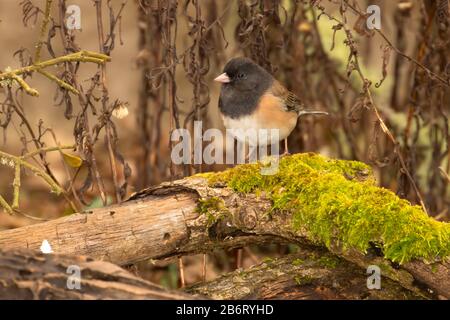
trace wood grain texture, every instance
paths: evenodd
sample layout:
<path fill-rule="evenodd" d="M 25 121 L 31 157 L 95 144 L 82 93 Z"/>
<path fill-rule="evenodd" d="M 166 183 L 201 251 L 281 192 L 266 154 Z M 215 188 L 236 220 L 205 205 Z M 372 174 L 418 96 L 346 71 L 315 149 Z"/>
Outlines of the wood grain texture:
<path fill-rule="evenodd" d="M 186 289 L 186 292 L 206 295 L 214 299 L 273 299 L 310 300 L 349 299 L 353 300 L 368 299 L 421 299 L 422 297 L 408 290 L 386 277 L 381 277 L 381 290 L 368 290 L 367 285 L 367 276 L 364 271 L 353 264 L 337 257 L 328 252 L 309 247 L 303 246 L 296 253 L 276 259 L 269 259 L 244 271 L 240 269 L 222 276 L 209 282 L 196 284 Z"/>
<path fill-rule="evenodd" d="M 101 260 L 105 260 L 122 265 L 129 264 L 148 258 L 151 251 L 153 258 L 174 250 L 178 243 L 187 238 L 188 232 L 186 225 L 186 220 L 195 219 L 198 215 L 195 211 L 196 201 L 194 193 L 181 193 L 174 196 L 151 196 L 144 200 L 129 201 L 123 204 L 97 209 L 87 212 L 73 215 L 48 222 L 0 232 L 0 248 L 5 249 L 24 248 L 39 250 L 43 240 L 47 240 L 55 253 L 86 255 Z"/>
<path fill-rule="evenodd" d="M 37 300 L 58 299 L 86 300 L 97 299 L 168 299 L 173 300 L 198 299 L 199 297 L 172 290 L 168 290 L 157 285 L 144 280 L 111 263 L 94 260 L 85 256 L 55 255 L 44 254 L 24 249 L 7 251 L 0 249 L 0 299 L 33 299 Z M 80 272 L 75 286 L 73 275 L 74 266 L 78 267 Z"/>

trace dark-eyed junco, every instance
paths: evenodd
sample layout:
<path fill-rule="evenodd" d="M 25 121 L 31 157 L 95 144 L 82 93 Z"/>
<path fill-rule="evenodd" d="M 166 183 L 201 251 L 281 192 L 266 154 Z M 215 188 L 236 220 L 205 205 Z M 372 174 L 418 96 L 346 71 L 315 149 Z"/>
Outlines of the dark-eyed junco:
<path fill-rule="evenodd" d="M 223 83 L 221 90 L 219 101 L 219 107 L 226 128 L 236 130 L 241 129 L 246 130 L 250 129 L 255 130 L 264 129 L 268 130 L 273 129 L 278 129 L 279 135 L 278 134 L 279 141 L 285 139 L 285 153 L 288 153 L 287 142 L 287 138 L 296 126 L 298 117 L 307 114 L 328 114 L 327 112 L 306 110 L 302 102 L 296 95 L 289 91 L 268 72 L 250 59 L 241 57 L 231 59 L 225 66 L 223 73 L 213 80 Z"/>

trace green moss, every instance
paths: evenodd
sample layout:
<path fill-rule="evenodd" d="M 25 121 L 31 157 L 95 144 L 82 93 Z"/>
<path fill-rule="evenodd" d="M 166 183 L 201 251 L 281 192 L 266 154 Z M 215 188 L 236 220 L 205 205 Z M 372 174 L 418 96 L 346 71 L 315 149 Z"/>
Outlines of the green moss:
<path fill-rule="evenodd" d="M 298 258 L 296 259 L 291 263 L 295 266 L 299 266 L 303 264 L 304 262 L 304 260 Z"/>
<path fill-rule="evenodd" d="M 219 210 L 223 200 L 217 197 L 213 197 L 205 199 L 201 199 L 198 201 L 197 208 L 197 212 L 204 214 L 208 213 L 211 210 Z"/>
<path fill-rule="evenodd" d="M 208 227 L 213 225 L 216 221 L 223 217 L 223 216 L 228 214 L 228 211 L 222 199 L 217 197 L 211 197 L 206 199 L 199 199 L 197 206 L 196 211 L 207 216 L 207 223 Z"/>
<path fill-rule="evenodd" d="M 439 270 L 438 269 L 437 263 L 436 265 L 435 263 L 431 265 L 431 270 L 434 274 L 435 273 Z"/>
<path fill-rule="evenodd" d="M 384 263 L 377 263 L 377 266 L 379 266 L 381 270 L 382 274 L 387 274 L 391 273 L 392 269 L 392 266 Z"/>
<path fill-rule="evenodd" d="M 320 266 L 332 269 L 336 268 L 339 265 L 340 261 L 337 257 L 325 256 L 321 256 L 317 261 Z"/>
<path fill-rule="evenodd" d="M 377 186 L 368 166 L 360 162 L 329 159 L 319 155 L 309 153 L 283 157 L 280 161 L 278 173 L 271 175 L 260 175 L 260 164 L 251 164 L 241 165 L 223 172 L 205 175 L 211 184 L 224 184 L 238 192 L 264 194 L 273 201 L 272 212 L 279 210 L 288 210 L 293 213 L 293 230 L 307 230 L 310 241 L 330 247 L 334 241 L 344 249 L 352 248 L 366 252 L 371 243 L 379 246 L 383 251 L 386 258 L 399 263 L 404 263 L 413 259 L 433 260 L 450 256 L 450 224 L 437 221 L 427 216 L 420 207 L 411 205 L 408 201 L 399 198 L 391 191 Z"/>
<path fill-rule="evenodd" d="M 270 257 L 263 257 L 265 258 L 261 261 L 264 263 L 270 263 L 274 261 L 274 259 Z"/>
<path fill-rule="evenodd" d="M 314 281 L 314 278 L 309 276 L 302 276 L 298 275 L 294 277 L 294 282 L 295 280 L 296 284 L 300 286 L 310 284 Z"/>

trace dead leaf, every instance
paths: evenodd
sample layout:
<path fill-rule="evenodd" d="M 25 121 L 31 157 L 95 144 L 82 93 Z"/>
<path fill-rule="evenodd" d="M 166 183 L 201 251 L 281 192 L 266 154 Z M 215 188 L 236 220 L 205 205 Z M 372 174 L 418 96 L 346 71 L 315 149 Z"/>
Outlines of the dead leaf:
<path fill-rule="evenodd" d="M 75 155 L 63 152 L 62 152 L 64 160 L 70 167 L 74 168 L 78 168 L 82 165 L 83 161 L 81 158 Z"/>

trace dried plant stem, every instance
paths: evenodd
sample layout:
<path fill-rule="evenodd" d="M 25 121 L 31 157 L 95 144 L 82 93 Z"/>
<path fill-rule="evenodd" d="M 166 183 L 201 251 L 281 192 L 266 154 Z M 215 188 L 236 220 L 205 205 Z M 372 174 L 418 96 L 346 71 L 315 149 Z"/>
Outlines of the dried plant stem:
<path fill-rule="evenodd" d="M 17 82 L 29 95 L 34 96 L 39 96 L 39 92 L 35 89 L 30 87 L 23 79 L 16 74 L 12 73 L 10 77 L 10 79 L 11 79 Z"/>
<path fill-rule="evenodd" d="M 50 15 L 51 7 L 53 0 L 47 0 L 46 3 L 44 14 L 44 19 L 42 22 L 39 36 L 39 40 L 36 46 L 35 56 L 34 60 L 36 64 L 40 61 L 41 57 L 42 46 L 43 46 L 47 31 L 49 20 L 50 22 Z"/>
<path fill-rule="evenodd" d="M 89 104 L 88 97 L 80 92 L 78 95 L 78 99 L 84 111 L 80 115 L 83 128 L 83 137 L 86 141 L 85 145 L 79 144 L 80 149 L 83 151 L 89 166 L 90 171 L 94 178 L 95 183 L 99 191 L 102 202 L 105 206 L 107 199 L 102 179 L 99 172 L 96 158 L 93 152 L 93 140 L 90 128 L 88 116 L 85 113 Z M 61 26 L 60 31 L 60 37 L 64 48 L 64 52 L 67 54 L 74 45 L 74 44 L 70 38 L 64 23 L 65 9 L 66 7 L 65 0 L 59 0 L 59 18 Z M 68 63 L 64 65 L 69 74 L 75 75 L 75 69 L 73 65 Z M 73 76 L 74 89 L 75 87 L 77 89 L 81 87 L 78 83 L 77 78 Z M 97 58 L 106 57 L 105 55 L 96 52 Z M 65 61 L 68 62 L 76 62 L 74 61 Z M 109 56 L 107 62 L 110 59 Z M 93 54 L 95 53 L 89 52 Z"/>
<path fill-rule="evenodd" d="M 331 85 L 335 99 L 341 111 L 345 111 L 345 104 L 344 100 L 339 91 L 337 80 L 335 70 L 331 66 L 331 62 L 329 57 L 325 50 L 321 37 L 318 37 L 317 41 L 321 56 L 327 61 L 324 64 L 324 71 L 331 76 L 328 77 L 329 82 Z M 356 159 L 360 159 L 360 151 L 356 143 L 354 138 L 351 133 L 351 130 L 347 121 L 342 121 L 342 128 L 349 147 L 351 152 L 352 158 Z M 312 21 L 314 29 L 317 34 L 321 34 L 320 33 L 317 21 L 317 16 L 315 11 L 311 6 L 310 11 L 313 17 Z"/>
<path fill-rule="evenodd" d="M 14 163 L 15 175 L 13 185 L 13 201 L 11 207 L 4 198 L 0 194 L 0 204 L 7 212 L 11 214 L 15 211 L 18 211 L 19 203 L 21 180 L 21 168 L 22 166 L 32 171 L 36 175 L 42 178 L 50 187 L 52 191 L 59 195 L 62 193 L 71 206 L 76 209 L 76 208 L 68 197 L 65 192 L 54 179 L 41 169 L 32 165 L 25 160 L 39 154 L 42 155 L 43 153 L 65 149 L 74 149 L 73 145 L 69 146 L 53 147 L 42 148 L 19 157 L 0 151 L 0 159 Z"/>
<path fill-rule="evenodd" d="M 13 209 L 11 207 L 4 198 L 0 195 L 0 206 L 2 206 L 5 210 L 7 212 L 10 214 L 13 214 Z"/>
<path fill-rule="evenodd" d="M 116 198 L 116 202 L 119 203 L 122 201 L 120 192 L 120 188 L 118 180 L 118 175 L 117 170 L 116 161 L 112 144 L 111 137 L 110 119 L 108 118 L 105 125 L 105 135 L 109 158 L 112 174 L 115 193 Z M 102 0 L 95 0 L 95 4 L 97 17 L 97 26 L 99 45 L 99 49 L 103 54 L 105 50 L 104 35 L 102 17 Z M 102 101 L 102 105 L 103 111 L 106 115 L 108 111 L 107 103 L 109 95 L 108 90 L 106 83 L 106 70 L 105 65 L 101 65 L 101 78 L 102 94 L 103 94 Z"/>
<path fill-rule="evenodd" d="M 183 262 L 182 257 L 179 257 L 178 260 L 178 264 L 180 276 L 180 282 L 181 288 L 184 288 L 186 284 L 185 281 L 184 266 Z"/>
<path fill-rule="evenodd" d="M 15 100 L 10 88 L 9 88 L 8 92 L 9 98 L 10 98 L 12 102 L 12 106 L 17 115 L 18 115 L 27 129 L 37 150 L 41 150 L 42 146 L 42 145 L 34 131 L 30 123 L 26 117 L 24 113 L 19 106 L 19 102 Z M 44 153 L 40 153 L 40 158 L 47 174 L 55 181 L 57 181 L 56 177 L 55 177 L 50 168 L 44 156 Z"/>
<path fill-rule="evenodd" d="M 100 64 L 110 61 L 110 57 L 103 54 L 84 50 L 78 52 L 51 59 L 28 66 L 24 67 L 14 70 L 2 73 L 0 73 L 0 81 L 10 78 L 12 74 L 20 75 L 21 74 L 34 72 L 48 67 L 64 63 L 65 62 L 90 62 Z"/>
<path fill-rule="evenodd" d="M 415 58 L 411 57 L 404 53 L 393 45 L 392 41 L 390 41 L 386 35 L 379 29 L 375 28 L 375 32 L 381 36 L 390 48 L 391 48 L 399 55 L 409 61 L 413 63 L 418 67 L 422 69 L 431 77 L 436 79 L 446 86 L 450 86 L 450 79 L 445 79 L 439 75 L 432 71 L 417 60 Z M 344 0 L 345 4 L 353 11 L 357 14 L 361 16 L 362 16 L 366 15 L 363 13 L 350 3 L 349 2 L 348 0 Z"/>
<path fill-rule="evenodd" d="M 14 162 L 15 165 L 19 165 L 24 167 L 30 170 L 35 174 L 40 177 L 51 187 L 52 191 L 59 195 L 59 194 L 63 192 L 62 188 L 47 174 L 42 170 L 32 165 L 27 162 L 21 157 L 14 156 L 9 154 L 2 151 L 0 151 L 0 157 L 3 158 L 7 159 Z"/>
<path fill-rule="evenodd" d="M 202 281 L 205 282 L 206 280 L 207 264 L 207 254 L 205 253 L 203 254 L 202 265 Z"/>
<path fill-rule="evenodd" d="M 74 145 L 66 145 L 60 146 L 58 143 L 58 146 L 54 147 L 50 147 L 42 148 L 38 150 L 28 153 L 22 156 L 23 159 L 31 158 L 38 154 L 42 157 L 44 153 L 55 151 L 59 151 L 62 157 L 63 156 L 62 151 L 62 150 L 69 149 L 74 149 L 77 147 Z M 62 190 L 62 194 L 63 196 L 74 212 L 78 212 L 80 211 L 79 207 L 76 206 L 68 196 L 67 192 L 63 189 Z M 74 194 L 74 198 L 78 200 L 79 200 L 75 192 Z M 52 176 L 51 178 L 56 182 L 54 183 L 58 184 L 58 183 Z M 70 186 L 72 187 L 73 186 L 73 182 L 71 180 Z M 67 171 L 65 172 L 68 172 L 66 165 L 65 167 Z M 69 179 L 70 178 L 70 174 L 68 174 Z M 31 218 L 33 217 L 29 216 L 27 217 Z M 63 161 L 63 162 L 65 166 L 65 162 Z"/>
<path fill-rule="evenodd" d="M 20 185 L 21 185 L 20 178 L 21 170 L 21 166 L 18 164 L 16 164 L 15 167 L 15 175 L 13 183 L 13 187 L 14 191 L 13 192 L 13 200 L 12 209 L 18 209 L 19 205 Z"/>
<path fill-rule="evenodd" d="M 27 159 L 28 158 L 33 157 L 36 155 L 49 152 L 62 150 L 71 149 L 75 149 L 76 146 L 74 145 L 61 145 L 63 146 L 52 147 L 48 147 L 42 148 L 26 154 L 22 156 L 23 159 Z"/>
<path fill-rule="evenodd" d="M 57 139 L 55 134 L 53 130 L 49 130 L 53 138 L 54 142 L 58 147 L 57 147 L 62 159 L 62 163 L 64 168 L 66 172 L 67 180 L 69 181 L 69 185 L 66 190 L 70 190 L 77 204 L 72 203 L 68 196 L 66 198 L 71 205 L 71 206 L 74 210 L 74 212 L 81 212 L 80 208 L 84 207 L 83 206 L 81 201 L 74 186 L 75 178 L 81 167 L 81 165 L 78 169 L 73 178 L 72 176 L 67 165 L 66 161 L 64 161 L 63 156 L 64 156 L 62 151 L 64 148 L 64 146 L 61 146 Z M 72 147 L 76 148 L 76 145 Z"/>
<path fill-rule="evenodd" d="M 448 184 L 449 182 L 450 184 L 450 177 L 448 173 L 443 169 L 445 168 L 440 167 L 438 168 L 441 173 L 446 180 Z"/>
<path fill-rule="evenodd" d="M 106 124 L 106 140 L 107 144 L 110 163 L 113 178 L 114 190 L 115 188 L 116 201 L 117 203 L 121 203 L 122 201 L 118 179 L 118 175 L 117 170 L 116 161 L 111 141 L 111 129 L 109 124 Z"/>
<path fill-rule="evenodd" d="M 46 77 L 52 81 L 56 82 L 60 87 L 65 89 L 77 95 L 79 94 L 78 90 L 73 87 L 65 82 L 54 75 L 44 70 L 38 70 L 38 72 Z"/>
<path fill-rule="evenodd" d="M 411 174 L 407 168 L 406 164 L 400 149 L 399 144 L 395 138 L 392 133 L 386 125 L 379 112 L 374 102 L 370 91 L 368 87 L 365 90 L 370 102 L 373 107 L 376 116 L 384 133 L 388 136 L 389 140 L 393 143 L 394 147 L 394 152 L 398 157 L 401 166 L 404 172 L 410 181 L 410 182 L 425 213 L 429 214 L 425 204 L 425 203 L 421 194 L 414 179 Z"/>
<path fill-rule="evenodd" d="M 74 93 L 78 93 L 78 90 L 71 86 L 71 85 L 43 70 L 42 69 L 60 64 L 66 62 L 89 62 L 101 65 L 110 60 L 110 57 L 106 55 L 85 50 L 41 62 L 14 70 L 0 73 L 0 81 L 9 80 L 14 80 L 29 94 L 33 96 L 38 96 L 39 94 L 37 90 L 31 88 L 19 75 L 35 72 L 39 72 L 62 87 Z"/>

